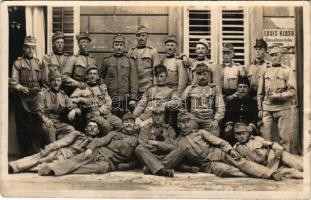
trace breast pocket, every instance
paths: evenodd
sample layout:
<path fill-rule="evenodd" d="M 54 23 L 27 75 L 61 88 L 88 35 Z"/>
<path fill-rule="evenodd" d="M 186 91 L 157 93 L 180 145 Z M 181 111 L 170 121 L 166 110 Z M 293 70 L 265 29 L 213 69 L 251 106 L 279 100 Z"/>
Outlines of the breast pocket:
<path fill-rule="evenodd" d="M 142 57 L 142 63 L 145 69 L 146 68 L 152 68 L 152 60 L 151 56 L 146 56 Z"/>
<path fill-rule="evenodd" d="M 236 77 L 231 77 L 229 78 L 228 79 L 228 85 L 229 89 L 236 89 L 237 87 L 237 82 L 238 78 Z"/>
<path fill-rule="evenodd" d="M 277 75 L 274 82 L 276 89 L 285 89 L 286 87 L 286 77 L 283 75 Z"/>
<path fill-rule="evenodd" d="M 28 68 L 22 67 L 19 72 L 20 73 L 19 76 L 19 80 L 21 84 L 25 84 L 29 82 L 30 70 Z"/>

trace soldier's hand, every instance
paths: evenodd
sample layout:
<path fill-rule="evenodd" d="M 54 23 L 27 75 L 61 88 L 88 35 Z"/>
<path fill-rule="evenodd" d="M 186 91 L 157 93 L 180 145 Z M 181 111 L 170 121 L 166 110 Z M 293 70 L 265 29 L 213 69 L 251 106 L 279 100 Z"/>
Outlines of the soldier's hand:
<path fill-rule="evenodd" d="M 20 91 L 24 94 L 29 94 L 29 90 L 28 87 L 26 87 L 22 86 L 20 89 Z"/>
<path fill-rule="evenodd" d="M 230 124 L 225 127 L 225 131 L 226 133 L 230 132 L 233 128 L 231 124 Z"/>
<path fill-rule="evenodd" d="M 135 108 L 136 106 L 136 101 L 135 100 L 131 100 L 129 103 L 129 105 L 131 108 Z"/>
<path fill-rule="evenodd" d="M 148 144 L 150 145 L 154 145 L 154 146 L 158 145 L 158 141 L 152 140 L 148 140 Z"/>
<path fill-rule="evenodd" d="M 84 158 L 90 158 L 93 152 L 92 149 L 87 149 L 84 153 Z"/>
<path fill-rule="evenodd" d="M 188 57 L 184 55 L 185 56 L 182 56 L 183 65 L 187 67 L 190 65 L 190 61 Z"/>
<path fill-rule="evenodd" d="M 276 150 L 283 151 L 284 149 L 285 148 L 278 143 L 277 142 L 273 142 L 272 148 Z"/>
<path fill-rule="evenodd" d="M 262 119 L 263 115 L 263 111 L 261 110 L 259 110 L 258 113 L 258 118 L 261 119 Z"/>
<path fill-rule="evenodd" d="M 86 89 L 86 85 L 87 87 L 86 83 L 82 82 L 79 82 L 79 86 L 78 84 L 79 89 L 83 90 Z"/>
<path fill-rule="evenodd" d="M 53 127 L 54 124 L 52 120 L 51 119 L 47 119 L 45 122 L 46 127 L 49 128 Z"/>
<path fill-rule="evenodd" d="M 211 130 L 217 130 L 219 126 L 218 124 L 218 120 L 213 120 L 213 122 L 211 122 L 210 126 Z"/>
<path fill-rule="evenodd" d="M 238 152 L 233 149 L 232 148 L 229 152 L 229 155 L 234 158 L 241 158 L 242 157 Z"/>
<path fill-rule="evenodd" d="M 71 110 L 68 114 L 68 119 L 71 121 L 75 119 L 76 112 L 74 111 L 76 110 Z"/>

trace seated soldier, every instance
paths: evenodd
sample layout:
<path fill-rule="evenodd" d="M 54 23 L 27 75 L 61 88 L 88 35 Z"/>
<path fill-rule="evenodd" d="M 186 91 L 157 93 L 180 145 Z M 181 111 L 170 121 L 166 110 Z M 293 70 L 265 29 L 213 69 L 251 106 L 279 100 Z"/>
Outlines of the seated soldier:
<path fill-rule="evenodd" d="M 303 158 L 299 156 L 294 155 L 287 152 L 282 146 L 275 142 L 266 141 L 265 139 L 259 136 L 253 136 L 251 133 L 251 128 L 243 123 L 236 123 L 234 126 L 234 136 L 237 142 L 234 146 L 234 149 L 242 156 L 248 160 L 255 162 L 259 164 L 280 172 L 281 176 L 285 178 L 303 178 L 303 164 Z"/>
<path fill-rule="evenodd" d="M 175 99 L 175 94 L 174 95 L 175 90 L 167 86 L 167 82 L 166 81 L 168 73 L 166 67 L 162 65 L 159 65 L 155 66 L 154 71 L 156 81 L 156 85 L 153 86 L 147 89 L 138 103 L 133 112 L 133 114 L 137 117 L 136 122 L 137 125 L 143 126 L 151 122 L 150 115 L 151 117 L 151 111 L 153 108 L 165 106 L 168 107 L 172 107 L 174 106 L 174 102 L 178 104 L 178 100 L 177 95 Z M 174 99 L 177 101 L 172 100 Z"/>
<path fill-rule="evenodd" d="M 153 122 L 142 127 L 141 128 L 138 139 L 139 144 L 136 149 L 135 153 L 139 161 L 144 165 L 143 170 L 144 174 L 150 174 L 164 176 L 173 177 L 175 171 L 171 170 L 166 170 L 164 166 L 161 162 L 162 159 L 174 149 L 175 132 L 172 127 L 164 123 L 164 107 L 158 108 L 153 109 L 151 117 Z"/>
<path fill-rule="evenodd" d="M 61 121 L 61 115 L 67 111 L 70 111 L 69 116 L 74 112 L 79 112 L 79 109 L 75 108 L 70 98 L 66 95 L 64 91 L 60 90 L 62 82 L 61 75 L 58 71 L 50 71 L 48 75 L 49 82 L 50 88 L 43 91 L 39 93 L 37 100 L 38 105 L 37 108 L 37 112 L 40 118 L 43 123 L 43 130 L 45 134 L 46 144 L 53 142 L 60 138 L 65 136 L 65 135 L 74 131 L 73 127 Z"/>
<path fill-rule="evenodd" d="M 135 128 L 135 117 L 131 114 L 125 114 L 123 117 L 123 128 L 118 131 L 112 131 L 103 137 L 95 139 L 86 146 L 87 150 L 69 159 L 63 160 L 58 161 L 54 163 L 48 164 L 41 168 L 39 172 L 40 175 L 56 175 L 56 176 L 68 174 L 103 174 L 108 172 L 117 170 L 121 164 L 125 163 L 129 163 L 131 159 L 138 142 L 137 139 L 137 131 Z"/>
<path fill-rule="evenodd" d="M 107 122 L 105 123 L 106 133 L 107 133 L 113 129 L 116 130 L 122 128 L 122 120 L 116 116 L 111 113 L 111 107 L 112 101 L 107 91 L 107 87 L 104 83 L 100 83 L 99 74 L 99 69 L 94 65 L 92 65 L 87 68 L 86 72 L 86 76 L 87 84 L 86 88 L 84 89 L 77 88 L 71 95 L 72 101 L 80 107 L 85 116 L 82 116 L 82 120 L 84 118 L 89 119 L 93 117 L 102 117 Z M 70 119 L 74 119 L 74 114 Z"/>
<path fill-rule="evenodd" d="M 103 121 L 101 118 L 91 118 L 88 122 L 84 133 L 74 130 L 66 135 L 62 138 L 48 145 L 46 145 L 44 149 L 40 152 L 35 154 L 31 156 L 25 157 L 21 159 L 9 162 L 9 173 L 16 173 L 26 171 L 37 171 L 41 168 L 43 163 L 53 162 L 57 160 L 61 160 L 69 158 L 84 151 L 88 143 L 92 141 L 95 138 L 100 136 L 104 127 L 102 127 Z"/>
<path fill-rule="evenodd" d="M 181 131 L 181 133 L 176 140 L 177 145 L 176 149 L 184 147 L 183 149 L 184 153 L 178 155 L 183 156 L 185 162 L 199 167 L 202 172 L 212 173 L 218 176 L 227 177 L 246 177 L 249 175 L 260 178 L 272 178 L 276 180 L 280 180 L 280 174 L 273 170 L 241 157 L 237 151 L 235 151 L 229 143 L 215 136 L 209 132 L 203 129 L 199 129 L 198 123 L 196 123 L 192 114 L 185 112 L 180 112 L 178 115 L 178 125 Z"/>
<path fill-rule="evenodd" d="M 228 101 L 226 105 L 226 111 L 224 120 L 225 126 L 224 139 L 226 139 L 232 146 L 235 142 L 233 132 L 233 127 L 235 123 L 243 122 L 248 125 L 254 134 L 257 134 L 258 132 L 256 125 L 258 120 L 257 113 L 257 103 L 249 94 L 249 89 L 250 83 L 248 77 L 244 76 L 238 76 L 238 82 L 237 91 L 233 94 L 234 98 Z"/>

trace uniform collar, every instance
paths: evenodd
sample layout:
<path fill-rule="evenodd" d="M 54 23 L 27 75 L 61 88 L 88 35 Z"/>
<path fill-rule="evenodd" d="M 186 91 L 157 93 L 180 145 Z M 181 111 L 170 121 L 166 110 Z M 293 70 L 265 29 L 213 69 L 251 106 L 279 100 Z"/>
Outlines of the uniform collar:
<path fill-rule="evenodd" d="M 223 67 L 231 67 L 233 64 L 233 62 L 229 62 L 231 63 L 223 63 Z"/>
<path fill-rule="evenodd" d="M 265 60 L 264 59 L 260 61 L 257 61 L 255 58 L 254 63 L 256 65 L 261 65 L 265 63 Z"/>
<path fill-rule="evenodd" d="M 79 51 L 79 55 L 88 56 L 89 56 L 89 53 L 87 52 L 83 52 Z"/>

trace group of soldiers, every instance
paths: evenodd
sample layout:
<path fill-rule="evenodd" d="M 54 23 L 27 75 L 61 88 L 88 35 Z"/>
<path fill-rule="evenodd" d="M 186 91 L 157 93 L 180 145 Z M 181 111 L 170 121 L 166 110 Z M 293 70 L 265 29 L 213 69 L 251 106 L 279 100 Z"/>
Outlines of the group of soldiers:
<path fill-rule="evenodd" d="M 218 66 L 207 58 L 210 46 L 206 39 L 200 39 L 196 45 L 196 58 L 192 59 L 183 54 L 177 54 L 178 41 L 174 35 L 169 35 L 165 42 L 167 56 L 160 61 L 157 50 L 147 44 L 149 36 L 146 26 L 139 26 L 136 34 L 137 45 L 125 53 L 126 38 L 119 34 L 113 37 L 113 54 L 107 57 L 99 67 L 95 59 L 89 54 L 91 39 L 88 33 L 82 33 L 76 36 L 79 47 L 79 54 L 70 56 L 63 52 L 65 40 L 63 33 L 57 32 L 52 36 L 53 52 L 44 56 L 41 63 L 34 55 L 36 43 L 35 37 L 25 37 L 23 49 L 24 55 L 16 60 L 13 65 L 10 86 L 18 95 L 19 100 L 15 105 L 18 141 L 23 158 L 9 162 L 9 172 L 36 171 L 41 175 L 62 175 L 72 173 L 81 174 L 96 173 L 100 174 L 118 170 L 126 170 L 142 166 L 143 173 L 170 177 L 174 177 L 174 170 L 193 173 L 201 171 L 224 177 L 254 177 L 278 180 L 285 178 L 302 178 L 302 157 L 296 155 L 292 147 L 294 132 L 289 116 L 296 99 L 296 85 L 294 72 L 291 68 L 281 63 L 282 51 L 281 46 L 274 46 L 268 51 L 267 43 L 262 39 L 257 39 L 254 46 L 256 54 L 255 62 L 246 67 L 234 62 L 234 46 L 226 42 L 223 47 L 223 63 Z M 271 58 L 271 63 L 266 60 L 267 52 Z M 274 138 L 274 133 L 279 133 L 279 139 Z M 273 129 L 273 124 L 277 125 L 278 132 Z"/>

